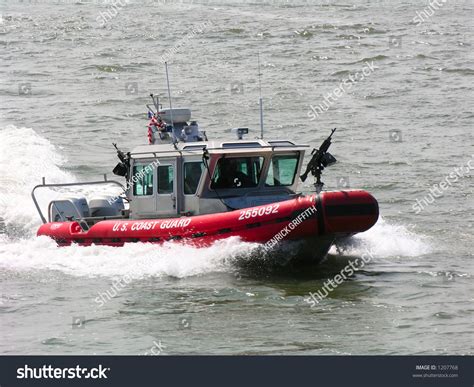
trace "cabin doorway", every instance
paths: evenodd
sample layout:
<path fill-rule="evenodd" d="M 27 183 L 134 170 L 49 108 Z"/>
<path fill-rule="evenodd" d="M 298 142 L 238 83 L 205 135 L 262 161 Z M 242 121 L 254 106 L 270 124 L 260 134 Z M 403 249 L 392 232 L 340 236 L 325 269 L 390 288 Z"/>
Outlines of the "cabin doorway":
<path fill-rule="evenodd" d="M 177 172 L 178 172 L 176 159 L 160 159 L 160 163 L 157 167 L 157 180 L 156 203 L 156 213 L 158 216 L 163 215 L 170 215 L 177 214 L 178 210 L 177 195 L 177 184 L 178 180 Z"/>

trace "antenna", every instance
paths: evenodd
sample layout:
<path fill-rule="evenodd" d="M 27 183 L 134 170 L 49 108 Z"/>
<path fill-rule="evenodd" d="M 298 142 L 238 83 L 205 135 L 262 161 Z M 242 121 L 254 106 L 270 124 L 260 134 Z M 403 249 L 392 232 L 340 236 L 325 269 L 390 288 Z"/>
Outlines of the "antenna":
<path fill-rule="evenodd" d="M 168 69 L 168 65 L 166 61 L 165 63 L 166 77 L 167 81 L 168 97 L 169 97 L 170 113 L 171 124 L 173 131 L 173 137 L 175 137 L 174 134 L 173 112 L 172 107 L 172 103 L 169 78 Z M 176 142 L 176 139 L 175 140 Z"/>
<path fill-rule="evenodd" d="M 265 138 L 264 137 L 264 133 L 263 114 L 263 101 L 262 97 L 261 80 L 260 62 L 260 57 L 259 52 L 257 56 L 258 60 L 258 68 L 259 88 L 259 97 L 260 117 L 260 123 L 261 135 L 261 139 Z"/>
<path fill-rule="evenodd" d="M 157 111 L 158 113 L 160 109 L 159 106 L 159 98 L 157 95 L 156 98 L 152 92 L 150 95 L 150 96 L 152 99 L 154 105 Z"/>

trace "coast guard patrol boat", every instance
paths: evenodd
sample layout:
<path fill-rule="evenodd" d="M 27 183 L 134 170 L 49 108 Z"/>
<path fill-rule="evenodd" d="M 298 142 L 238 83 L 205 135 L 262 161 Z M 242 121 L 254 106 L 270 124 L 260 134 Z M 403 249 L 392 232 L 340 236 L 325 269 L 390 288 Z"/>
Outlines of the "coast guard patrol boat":
<path fill-rule="evenodd" d="M 36 234 L 52 237 L 61 247 L 73 244 L 122 246 L 127 243 L 162 243 L 170 241 L 198 246 L 208 246 L 219 240 L 235 236 L 244 241 L 259 243 L 269 255 L 279 252 L 286 246 L 291 246 L 292 256 L 298 260 L 320 260 L 326 255 L 335 240 L 368 230 L 376 223 L 379 214 L 377 201 L 367 192 L 359 190 L 335 191 L 322 191 L 321 172 L 337 160 L 328 152 L 334 130 L 319 149 L 314 149 L 306 171 L 300 176 L 308 146 L 285 140 L 246 139 L 247 128 L 234 129 L 235 139 L 220 141 L 209 140 L 192 116 L 191 109 L 177 108 L 163 109 L 157 98 L 152 95 L 154 107 L 149 106 L 148 143 L 124 153 L 117 148 L 120 161 L 112 172 L 125 179 L 125 184 L 109 179 L 80 183 L 48 184 L 44 181 L 33 189 L 32 196 L 43 223 Z M 122 193 L 115 197 L 68 197 L 51 201 L 45 218 L 35 196 L 36 189 L 100 184 L 116 184 Z M 309 173 L 315 177 L 315 193 L 303 195 L 298 188 L 301 180 L 305 180 Z"/>

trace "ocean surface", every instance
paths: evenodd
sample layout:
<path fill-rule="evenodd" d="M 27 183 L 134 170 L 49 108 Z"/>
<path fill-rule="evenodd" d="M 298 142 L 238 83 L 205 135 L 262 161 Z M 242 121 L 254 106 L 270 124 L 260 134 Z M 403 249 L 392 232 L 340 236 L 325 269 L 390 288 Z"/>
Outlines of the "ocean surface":
<path fill-rule="evenodd" d="M 325 1 L 131 1 L 125 2 L 58 0 L 0 1 L 0 354 L 144 354 L 154 347 L 159 354 L 474 354 L 473 216 L 474 212 L 472 161 L 474 157 L 473 104 L 473 21 L 474 1 L 448 0 L 435 10 L 422 1 L 329 0 Z M 330 252 L 328 259 L 320 265 L 282 270 L 249 270 L 238 263 L 252 256 L 257 246 L 231 238 L 209 248 L 197 249 L 169 243 L 161 247 L 138 243 L 121 248 L 91 246 L 58 248 L 51 240 L 34 236 L 40 220 L 29 195 L 44 175 L 48 183 L 102 178 L 117 162 L 112 142 L 126 150 L 146 142 L 146 107 L 151 91 L 167 106 L 164 60 L 168 61 L 174 106 L 188 106 L 211 139 L 231 138 L 230 127 L 250 127 L 250 137 L 259 135 L 257 55 L 261 62 L 266 138 L 290 139 L 316 146 L 337 126 L 331 151 L 340 162 L 325 171 L 326 189 L 359 188 L 368 190 L 379 200 L 381 216 L 377 225 Z M 317 292 L 345 266 L 370 251 L 372 260 L 312 308 L 308 294 Z M 359 78 L 341 93 L 334 90 L 358 72 Z M 40 196 L 42 207 L 59 193 L 44 191 Z M 437 191 L 435 199 L 429 189 L 447 179 L 452 183 Z M 300 189 L 311 192 L 310 178 Z"/>

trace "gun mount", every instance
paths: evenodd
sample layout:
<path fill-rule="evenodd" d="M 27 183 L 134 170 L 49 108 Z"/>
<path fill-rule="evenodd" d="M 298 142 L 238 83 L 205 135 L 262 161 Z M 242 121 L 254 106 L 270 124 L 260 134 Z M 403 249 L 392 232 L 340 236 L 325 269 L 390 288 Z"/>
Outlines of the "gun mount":
<path fill-rule="evenodd" d="M 303 182 L 307 179 L 308 174 L 311 173 L 316 179 L 314 185 L 317 193 L 321 192 L 324 184 L 321 180 L 322 171 L 326 168 L 337 162 L 336 158 L 329 153 L 328 150 L 331 144 L 331 140 L 332 136 L 336 130 L 335 127 L 331 132 L 331 133 L 324 141 L 318 149 L 314 148 L 311 153 L 312 157 L 306 168 L 305 172 L 300 177 Z"/>
<path fill-rule="evenodd" d="M 117 155 L 120 161 L 115 167 L 112 172 L 116 175 L 125 177 L 128 179 L 129 172 L 130 166 L 130 153 L 125 154 L 125 153 L 118 148 L 116 143 L 112 143 L 112 144 L 115 148 L 117 152 Z"/>

